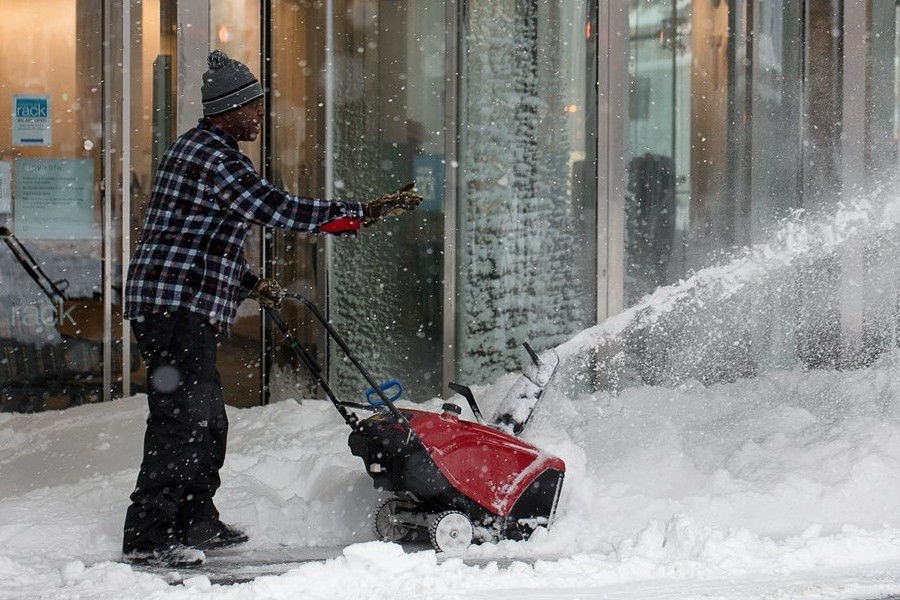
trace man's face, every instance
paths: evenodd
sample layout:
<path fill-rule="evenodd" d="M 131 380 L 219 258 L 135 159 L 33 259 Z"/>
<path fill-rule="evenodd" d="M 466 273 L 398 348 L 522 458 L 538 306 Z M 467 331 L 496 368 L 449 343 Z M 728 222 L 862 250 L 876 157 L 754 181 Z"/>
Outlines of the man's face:
<path fill-rule="evenodd" d="M 264 103 L 262 97 L 237 109 L 230 111 L 222 116 L 222 124 L 229 133 L 238 141 L 246 141 L 250 142 L 255 141 L 261 130 L 261 125 L 264 114 Z"/>

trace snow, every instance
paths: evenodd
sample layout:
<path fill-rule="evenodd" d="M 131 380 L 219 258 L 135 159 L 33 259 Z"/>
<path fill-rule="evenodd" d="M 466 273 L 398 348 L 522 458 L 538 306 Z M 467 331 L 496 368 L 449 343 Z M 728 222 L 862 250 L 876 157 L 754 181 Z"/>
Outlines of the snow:
<path fill-rule="evenodd" d="M 285 402 L 231 412 L 230 448 L 217 501 L 226 519 L 246 527 L 253 536 L 247 552 L 275 547 L 348 546 L 328 560 L 303 565 L 283 575 L 232 586 L 213 585 L 202 575 L 177 586 L 117 562 L 123 516 L 139 462 L 145 407 L 144 397 L 32 415 L 0 414 L 0 598 L 297 598 L 595 598 L 599 597 L 834 598 L 873 596 L 900 589 L 900 377 L 900 353 L 894 352 L 859 371 L 778 372 L 752 380 L 715 386 L 685 385 L 675 389 L 644 387 L 540 403 L 526 436 L 531 443 L 566 460 L 567 474 L 555 523 L 526 541 L 473 547 L 462 557 L 442 557 L 429 550 L 406 553 L 397 545 L 374 541 L 369 514 L 380 498 L 358 460 L 346 447 L 347 428 L 329 402 Z M 492 399 L 503 397 L 515 378 L 507 376 L 475 392 L 489 412 Z M 437 399 L 425 407 L 440 409 Z"/>
<path fill-rule="evenodd" d="M 567 472 L 555 521 L 528 540 L 470 547 L 462 556 L 443 556 L 431 550 L 415 551 L 375 540 L 370 515 L 382 498 L 346 444 L 348 429 L 330 403 L 315 400 L 287 401 L 250 409 L 230 409 L 229 449 L 217 502 L 225 520 L 246 528 L 251 535 L 245 554 L 304 549 L 323 559 L 250 582 L 222 587 L 201 574 L 170 586 L 165 579 L 118 562 L 124 514 L 139 462 L 146 411 L 144 396 L 38 414 L 0 414 L 0 598 L 73 599 L 276 599 L 465 599 L 712 598 L 873 598 L 900 593 L 900 350 L 887 351 L 866 367 L 854 370 L 782 368 L 712 383 L 683 375 L 654 386 L 633 377 L 607 391 L 579 391 L 576 357 L 643 326 L 648 331 L 672 320 L 685 305 L 714 306 L 789 275 L 793 265 L 816 265 L 817 259 L 875 236 L 896 237 L 900 202 L 842 208 L 825 222 L 788 223 L 770 243 L 751 248 L 730 262 L 704 270 L 677 285 L 659 290 L 625 313 L 577 335 L 556 349 L 562 363 L 523 435 L 528 442 L 566 461 Z M 473 390 L 484 414 L 490 415 L 514 386 L 517 376 L 509 373 Z M 435 399 L 418 406 L 438 411 L 443 400 Z M 463 418 L 473 418 L 464 401 Z"/>

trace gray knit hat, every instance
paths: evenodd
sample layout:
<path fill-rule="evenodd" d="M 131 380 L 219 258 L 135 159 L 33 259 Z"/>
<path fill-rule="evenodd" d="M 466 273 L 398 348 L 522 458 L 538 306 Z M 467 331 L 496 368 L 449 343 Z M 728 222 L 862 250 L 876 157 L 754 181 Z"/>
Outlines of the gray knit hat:
<path fill-rule="evenodd" d="M 242 106 L 263 96 L 263 91 L 259 82 L 246 65 L 236 60 L 230 58 L 223 52 L 216 50 L 210 53 L 208 57 L 209 70 L 203 75 L 203 82 L 201 90 L 204 116 L 214 116 Z"/>

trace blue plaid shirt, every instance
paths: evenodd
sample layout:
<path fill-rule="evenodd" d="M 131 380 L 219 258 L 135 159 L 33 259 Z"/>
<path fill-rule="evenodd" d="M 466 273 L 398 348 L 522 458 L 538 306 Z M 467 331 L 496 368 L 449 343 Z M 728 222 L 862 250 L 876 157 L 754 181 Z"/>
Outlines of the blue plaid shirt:
<path fill-rule="evenodd" d="M 202 119 L 197 127 L 180 136 L 164 153 L 157 172 L 141 236 L 129 267 L 125 291 L 125 317 L 130 319 L 184 308 L 207 316 L 220 333 L 229 334 L 239 303 L 247 297 L 258 279 L 245 259 L 245 241 L 252 224 L 316 233 L 320 232 L 320 227 L 339 218 L 358 219 L 363 216 L 362 205 L 351 202 L 335 202 L 295 196 L 273 185 L 258 174 L 249 158 L 240 151 L 234 137 Z"/>

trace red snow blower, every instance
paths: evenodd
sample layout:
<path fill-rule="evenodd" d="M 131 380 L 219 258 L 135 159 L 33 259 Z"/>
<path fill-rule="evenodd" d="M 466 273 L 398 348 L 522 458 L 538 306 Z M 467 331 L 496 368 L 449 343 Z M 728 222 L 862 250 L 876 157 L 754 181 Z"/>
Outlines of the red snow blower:
<path fill-rule="evenodd" d="M 450 383 L 450 387 L 465 398 L 478 422 L 460 419 L 462 408 L 454 402 L 445 402 L 441 413 L 395 406 L 402 389 L 397 381 L 379 386 L 332 326 L 307 298 L 289 292 L 285 297 L 300 301 L 315 317 L 370 386 L 367 404 L 339 400 L 310 351 L 301 345 L 276 310 L 266 307 L 266 312 L 351 429 L 348 441 L 351 452 L 362 459 L 376 489 L 394 493 L 374 513 L 374 530 L 381 540 L 400 542 L 425 532 L 436 551 L 455 552 L 477 543 L 527 539 L 539 526 L 549 527 L 556 508 L 565 472 L 565 462 L 511 435 L 520 432 L 558 363 L 558 358 L 542 360 L 525 344 L 534 364 L 511 391 L 490 423 L 485 421 L 468 387 Z M 374 413 L 360 420 L 355 409 Z M 397 389 L 390 398 L 386 390 Z"/>

